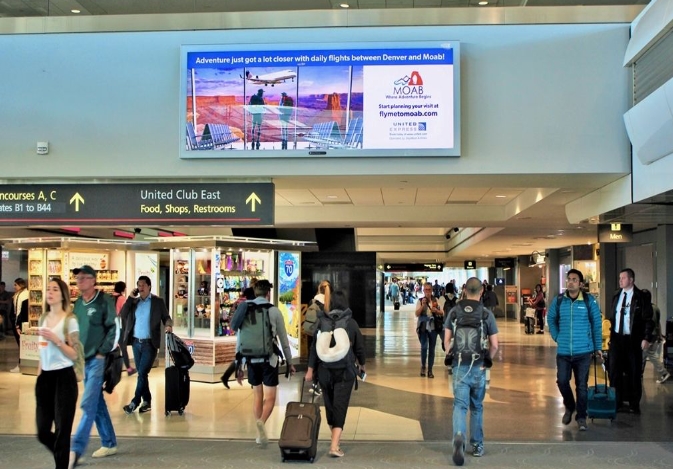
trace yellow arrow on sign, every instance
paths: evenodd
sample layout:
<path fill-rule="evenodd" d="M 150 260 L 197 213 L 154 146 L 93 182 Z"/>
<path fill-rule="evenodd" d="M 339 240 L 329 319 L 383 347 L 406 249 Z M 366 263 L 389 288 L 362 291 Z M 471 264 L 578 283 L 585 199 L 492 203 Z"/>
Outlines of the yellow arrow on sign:
<path fill-rule="evenodd" d="M 76 192 L 70 200 L 69 203 L 73 205 L 73 201 L 75 205 L 75 211 L 78 212 L 79 210 L 79 205 L 80 203 L 84 204 L 85 202 L 83 197 L 77 192 Z"/>
<path fill-rule="evenodd" d="M 251 205 L 251 211 L 254 212 L 256 211 L 256 204 L 261 204 L 261 201 L 259 197 L 253 192 L 246 200 L 246 204 L 250 203 Z"/>

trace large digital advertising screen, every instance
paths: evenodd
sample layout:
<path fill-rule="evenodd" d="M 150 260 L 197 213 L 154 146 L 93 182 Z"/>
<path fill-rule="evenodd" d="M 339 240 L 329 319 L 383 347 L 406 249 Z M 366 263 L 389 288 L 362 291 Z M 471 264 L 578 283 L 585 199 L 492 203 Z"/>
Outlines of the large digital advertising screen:
<path fill-rule="evenodd" d="M 444 42 L 370 43 L 352 45 L 323 44 L 314 49 L 286 44 L 279 46 L 183 46 L 181 60 L 181 105 L 180 158 L 321 157 L 460 156 L 459 42 Z"/>

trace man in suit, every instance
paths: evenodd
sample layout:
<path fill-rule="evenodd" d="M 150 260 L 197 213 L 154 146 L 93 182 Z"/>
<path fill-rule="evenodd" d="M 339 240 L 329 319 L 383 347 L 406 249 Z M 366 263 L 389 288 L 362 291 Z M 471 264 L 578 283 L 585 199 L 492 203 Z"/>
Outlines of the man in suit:
<path fill-rule="evenodd" d="M 609 353 L 609 372 L 611 384 L 615 386 L 618 410 L 626 410 L 622 406 L 623 402 L 628 400 L 630 412 L 639 414 L 642 391 L 642 353 L 649 348 L 654 339 L 653 334 L 654 328 L 652 307 L 650 302 L 646 301 L 642 290 L 635 286 L 635 272 L 629 268 L 624 268 L 619 275 L 619 284 L 620 288 L 613 297 L 611 306 L 606 312 L 606 318 L 610 320 L 611 326 Z"/>
<path fill-rule="evenodd" d="M 122 409 L 130 415 L 137 407 L 140 413 L 151 411 L 151 398 L 148 376 L 157 354 L 161 341 L 161 322 L 165 327 L 165 332 L 172 332 L 172 322 L 163 299 L 151 293 L 151 279 L 146 276 L 139 276 L 137 283 L 137 287 L 128 298 L 121 312 L 122 317 L 125 328 L 123 335 L 123 345 L 132 344 L 133 355 L 138 375 L 134 399 Z"/>

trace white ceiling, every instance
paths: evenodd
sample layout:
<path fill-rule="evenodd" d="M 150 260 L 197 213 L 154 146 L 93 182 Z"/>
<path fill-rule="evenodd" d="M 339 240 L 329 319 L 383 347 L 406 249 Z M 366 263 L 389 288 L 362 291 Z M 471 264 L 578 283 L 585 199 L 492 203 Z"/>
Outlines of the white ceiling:
<path fill-rule="evenodd" d="M 440 176 L 294 177 L 276 178 L 276 227 L 280 229 L 305 228 L 353 228 L 357 250 L 378 252 L 379 262 L 443 262 L 461 266 L 464 259 L 477 259 L 480 265 L 491 262 L 494 257 L 507 257 L 571 245 L 597 242 L 595 221 L 572 225 L 566 219 L 565 205 L 623 176 L 618 174 L 593 174 L 562 177 L 555 175 Z M 72 10 L 80 10 L 80 15 L 108 15 L 336 9 L 343 0 L 111 0 L 0 0 L 0 17 L 55 16 L 73 16 Z M 345 0 L 354 9 L 477 7 L 478 0 Z M 489 2 L 489 6 L 504 7 L 586 5 L 645 5 L 649 0 L 500 0 Z M 175 226 L 174 230 L 190 234 L 229 234 L 230 229 Z M 0 228 L 0 237 L 35 236 L 34 230 Z M 109 238 L 114 228 L 85 228 L 80 235 Z M 627 214 L 614 214 L 613 219 L 628 222 L 628 216 L 639 212 L 631 209 Z M 143 234 L 156 235 L 156 229 L 144 229 Z M 132 232 L 134 227 L 124 227 Z"/>
<path fill-rule="evenodd" d="M 341 3 L 347 3 L 351 9 L 435 8 L 460 8 L 471 7 L 482 8 L 477 0 L 301 0 L 0 0 L 0 17 L 61 16 L 73 16 L 72 10 L 79 10 L 79 15 L 118 15 L 141 14 L 235 12 L 257 11 L 319 10 L 340 9 Z M 490 0 L 487 7 L 553 6 L 598 5 L 646 5 L 650 0 Z"/>

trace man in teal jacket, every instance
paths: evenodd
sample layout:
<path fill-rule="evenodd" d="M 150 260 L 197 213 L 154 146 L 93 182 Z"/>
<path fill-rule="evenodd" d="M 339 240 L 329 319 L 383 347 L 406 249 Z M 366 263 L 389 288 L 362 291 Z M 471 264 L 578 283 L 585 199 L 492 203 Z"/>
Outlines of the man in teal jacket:
<path fill-rule="evenodd" d="M 588 384 L 589 370 L 593 354 L 600 356 L 602 344 L 602 325 L 600 309 L 594 297 L 581 291 L 583 280 L 583 273 L 576 269 L 568 270 L 566 292 L 560 296 L 560 301 L 556 300 L 551 302 L 548 312 L 548 323 L 551 337 L 557 344 L 557 384 L 563 398 L 565 412 L 562 418 L 562 423 L 567 426 L 572 419 L 572 415 L 576 411 L 576 420 L 580 431 L 586 431 Z M 570 384 L 571 373 L 574 374 L 577 398 L 574 397 Z"/>

